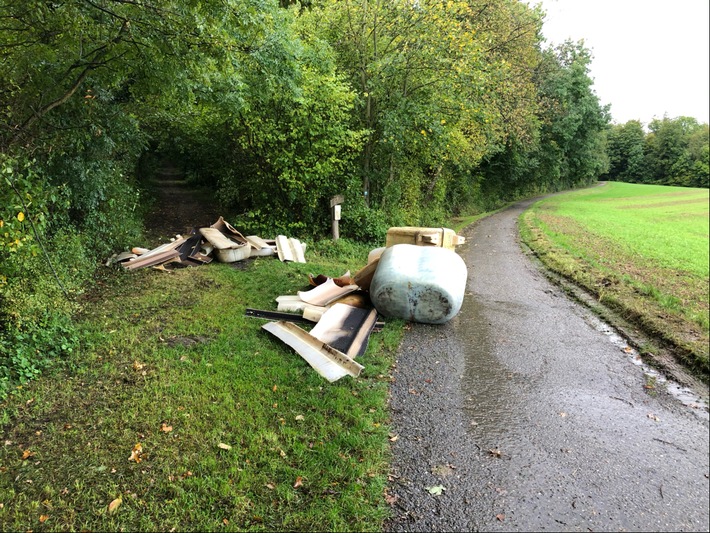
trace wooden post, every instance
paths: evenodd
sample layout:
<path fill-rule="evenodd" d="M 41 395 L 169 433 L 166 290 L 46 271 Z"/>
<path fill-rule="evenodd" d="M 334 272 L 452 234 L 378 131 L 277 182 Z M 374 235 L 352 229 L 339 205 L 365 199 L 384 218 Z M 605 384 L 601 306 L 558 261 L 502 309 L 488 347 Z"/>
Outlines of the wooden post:
<path fill-rule="evenodd" d="M 339 239 L 339 221 L 341 217 L 341 205 L 344 200 L 344 195 L 336 195 L 330 199 L 330 204 L 332 223 L 332 232 L 333 240 L 336 241 Z"/>

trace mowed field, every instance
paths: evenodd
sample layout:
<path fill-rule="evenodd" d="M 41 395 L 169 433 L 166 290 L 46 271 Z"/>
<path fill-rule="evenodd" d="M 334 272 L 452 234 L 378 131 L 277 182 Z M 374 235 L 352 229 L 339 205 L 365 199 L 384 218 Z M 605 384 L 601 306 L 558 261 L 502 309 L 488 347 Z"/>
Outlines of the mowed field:
<path fill-rule="evenodd" d="M 521 216 L 521 236 L 547 266 L 589 290 L 602 302 L 618 310 L 657 339 L 670 342 L 684 362 L 707 380 L 708 375 L 709 237 L 709 189 L 699 189 L 610 182 L 596 187 L 552 196 L 537 202 Z M 649 345 L 644 350 L 653 351 L 657 346 Z"/>

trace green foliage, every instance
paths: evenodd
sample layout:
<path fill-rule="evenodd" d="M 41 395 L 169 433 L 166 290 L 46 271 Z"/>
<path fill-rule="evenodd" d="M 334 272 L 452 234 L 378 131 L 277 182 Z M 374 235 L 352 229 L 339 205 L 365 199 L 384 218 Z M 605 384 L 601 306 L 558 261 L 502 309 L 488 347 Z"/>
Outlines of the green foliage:
<path fill-rule="evenodd" d="M 645 157 L 647 181 L 651 183 L 692 187 L 708 187 L 708 147 L 710 143 L 707 124 L 700 125 L 694 118 L 682 117 L 671 119 L 665 117 L 661 120 L 655 119 L 649 125 L 649 132 L 645 140 Z"/>
<path fill-rule="evenodd" d="M 604 149 L 605 133 L 609 119 L 608 108 L 602 107 L 593 91 L 589 70 L 591 58 L 588 50 L 580 43 L 567 42 L 560 46 L 543 52 L 536 74 L 539 107 L 536 113 L 539 126 L 537 133 L 528 138 L 511 138 L 487 158 L 477 171 L 482 179 L 481 189 L 487 209 L 494 208 L 503 202 L 523 196 L 584 186 L 594 182 L 605 169 L 608 163 Z"/>
<path fill-rule="evenodd" d="M 365 8 L 359 3 L 326 1 L 309 13 L 313 25 L 321 28 L 336 51 L 339 65 L 357 91 L 356 117 L 368 136 L 359 160 L 361 185 L 370 206 L 382 209 L 392 221 L 415 223 L 423 219 L 438 219 L 472 185 L 470 172 L 492 148 L 509 136 L 525 136 L 531 133 L 533 106 L 529 97 L 534 90 L 530 73 L 535 62 L 540 14 L 518 2 L 498 0 L 494 2 L 420 2 L 415 5 L 404 2 L 368 2 Z"/>
<path fill-rule="evenodd" d="M 709 164 L 710 160 L 710 141 L 707 124 L 699 124 L 695 119 L 687 117 L 669 118 L 665 116 L 662 120 L 654 119 L 649 126 L 649 132 L 644 131 L 640 121 L 630 121 L 623 125 L 613 125 L 608 134 L 608 151 L 611 163 L 606 179 L 637 183 L 649 183 L 690 187 L 708 187 L 710 180 Z"/>
<path fill-rule="evenodd" d="M 441 225 L 453 215 L 469 215 L 522 195 L 590 183 L 604 170 L 602 136 L 608 118 L 593 94 L 588 74 L 589 54 L 582 46 L 568 44 L 556 51 L 540 51 L 543 11 L 518 0 L 469 0 L 404 2 L 327 0 L 300 3 L 270 0 L 181 1 L 165 0 L 48 3 L 40 0 L 6 0 L 0 30 L 0 101 L 0 162 L 19 190 L 1 189 L 0 274 L 14 300 L 21 285 L 46 293 L 38 300 L 51 307 L 64 291 L 72 298 L 106 256 L 140 240 L 143 216 L 150 201 L 147 184 L 158 161 L 168 161 L 183 170 L 190 180 L 215 191 L 214 199 L 233 223 L 251 233 L 270 235 L 281 233 L 319 240 L 331 234 L 330 197 L 343 194 L 342 237 L 377 245 L 391 225 Z M 674 172 L 686 181 L 707 175 L 707 148 L 697 134 L 687 157 L 675 160 Z M 22 305 L 26 325 L 38 315 Z M 0 314 L 11 312 L 8 297 L 0 303 Z M 39 244 L 48 244 L 49 260 Z"/>
<path fill-rule="evenodd" d="M 546 51 L 544 65 L 541 70 L 540 89 L 544 112 L 541 117 L 542 125 L 540 139 L 540 146 L 551 146 L 552 150 L 539 149 L 539 158 L 543 171 L 551 174 L 554 181 L 548 182 L 554 191 L 582 184 L 591 184 L 605 170 L 607 163 L 603 147 L 603 133 L 609 121 L 608 107 L 602 107 L 592 89 L 592 80 L 589 74 L 591 59 L 590 52 L 580 43 L 575 44 L 568 41 L 555 49 Z M 537 180 L 542 181 L 542 176 Z"/>
<path fill-rule="evenodd" d="M 380 246 L 388 228 L 393 225 L 391 219 L 381 210 L 375 208 L 367 207 L 363 201 L 351 201 L 343 205 L 342 218 L 339 225 L 341 235 L 359 242 L 366 243 L 376 246 Z"/>
<path fill-rule="evenodd" d="M 67 358 L 79 346 L 79 334 L 72 322 L 66 315 L 49 310 L 43 313 L 36 321 L 19 327 L 12 327 L 0 329 L 0 400 L 4 400 L 14 387 L 35 378 L 47 367 Z"/>
<path fill-rule="evenodd" d="M 62 225 L 70 202 L 66 190 L 50 187 L 35 161 L 20 161 L 6 157 L 1 162 L 3 186 L 0 190 L 0 285 L 0 397 L 4 397 L 11 388 L 35 376 L 51 362 L 71 351 L 77 343 L 70 318 L 77 307 L 67 298 L 82 292 L 88 283 L 96 264 L 86 254 L 84 237 L 67 225 Z"/>
<path fill-rule="evenodd" d="M 607 141 L 607 151 L 611 165 L 604 178 L 614 181 L 633 182 L 645 182 L 644 147 L 646 134 L 640 121 L 630 121 L 622 125 L 613 125 L 608 132 Z"/>

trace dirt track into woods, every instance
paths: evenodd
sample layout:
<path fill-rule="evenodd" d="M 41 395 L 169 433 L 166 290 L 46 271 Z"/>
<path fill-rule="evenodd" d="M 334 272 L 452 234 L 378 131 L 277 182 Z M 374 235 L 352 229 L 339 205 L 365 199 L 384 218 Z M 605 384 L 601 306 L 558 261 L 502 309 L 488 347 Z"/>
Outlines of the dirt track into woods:
<path fill-rule="evenodd" d="M 467 243 L 457 249 L 468 265 L 469 279 L 461 313 L 444 326 L 413 324 L 403 341 L 398 354 L 391 394 L 394 463 L 388 492 L 394 515 L 386 527 L 390 531 L 709 531 L 709 445 L 707 387 L 687 390 L 642 364 L 623 338 L 548 280 L 518 244 L 516 220 L 529 201 L 489 217 L 466 231 Z"/>
<path fill-rule="evenodd" d="M 221 216 L 226 216 L 212 196 L 211 191 L 194 187 L 187 183 L 184 176 L 180 170 L 173 167 L 166 167 L 158 170 L 150 184 L 150 189 L 154 196 L 154 206 L 145 221 L 146 232 L 152 247 L 166 242 L 177 234 L 187 235 L 191 229 L 211 225 Z"/>

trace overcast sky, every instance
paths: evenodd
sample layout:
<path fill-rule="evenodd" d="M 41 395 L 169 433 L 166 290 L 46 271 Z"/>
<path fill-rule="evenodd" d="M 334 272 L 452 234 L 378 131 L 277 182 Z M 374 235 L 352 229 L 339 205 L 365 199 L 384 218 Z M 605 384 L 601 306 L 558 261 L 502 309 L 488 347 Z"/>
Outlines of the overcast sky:
<path fill-rule="evenodd" d="M 569 38 L 575 41 L 582 40 L 593 56 L 590 73 L 594 81 L 594 89 L 602 104 L 611 104 L 612 122 L 621 123 L 636 119 L 647 124 L 654 118 L 690 116 L 702 123 L 709 123 L 710 77 L 710 15 L 710 0 L 541 0 L 541 4 L 547 15 L 543 27 L 543 33 L 549 43 L 558 44 Z M 529 4 L 536 5 L 538 0 L 528 0 Z"/>

